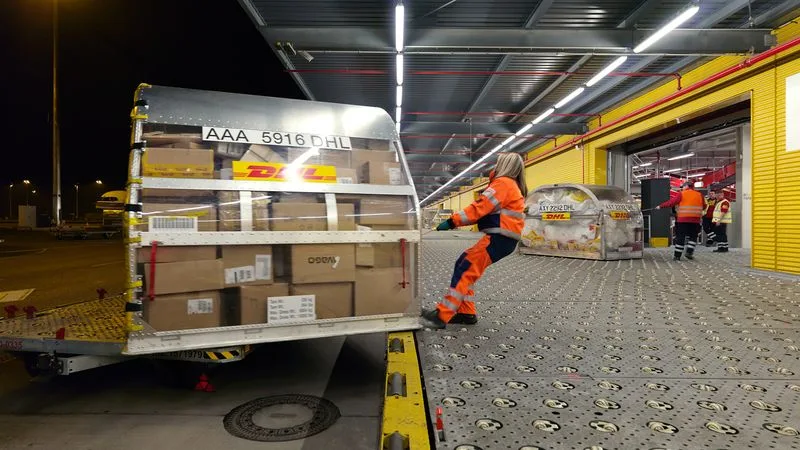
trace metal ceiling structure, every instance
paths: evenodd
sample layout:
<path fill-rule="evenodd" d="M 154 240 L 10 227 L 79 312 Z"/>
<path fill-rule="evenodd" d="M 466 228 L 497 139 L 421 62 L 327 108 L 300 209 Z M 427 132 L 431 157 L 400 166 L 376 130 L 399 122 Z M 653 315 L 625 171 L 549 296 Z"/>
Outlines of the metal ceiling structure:
<path fill-rule="evenodd" d="M 436 190 L 537 117 L 583 84 L 621 55 L 628 55 L 626 62 L 555 114 L 519 134 L 518 140 L 509 147 L 515 151 L 527 151 L 555 136 L 581 134 L 590 119 L 659 83 L 678 83 L 679 74 L 718 55 L 758 53 L 774 45 L 769 31 L 800 8 L 800 0 L 699 0 L 699 11 L 679 28 L 643 52 L 635 54 L 631 49 L 687 7 L 690 0 L 403 0 L 405 33 L 402 110 L 400 130 L 403 144 L 421 200 L 436 192 L 435 199 L 470 182 L 470 176 L 480 176 L 483 164 L 443 189 Z M 395 3 L 366 0 L 238 0 L 309 100 L 380 106 L 394 116 L 396 87 Z"/>

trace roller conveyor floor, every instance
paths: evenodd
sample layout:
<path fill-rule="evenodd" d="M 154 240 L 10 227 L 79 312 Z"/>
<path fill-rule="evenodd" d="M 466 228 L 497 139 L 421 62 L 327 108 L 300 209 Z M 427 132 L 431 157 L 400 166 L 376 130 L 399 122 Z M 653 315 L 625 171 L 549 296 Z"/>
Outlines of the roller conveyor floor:
<path fill-rule="evenodd" d="M 475 289 L 480 322 L 473 326 L 450 325 L 446 330 L 418 332 L 418 344 L 431 417 L 441 406 L 445 440 L 435 443 L 438 449 L 461 450 L 488 449 L 800 449 L 800 279 L 748 270 L 749 255 L 742 250 L 720 255 L 702 247 L 693 261 L 672 262 L 671 250 L 648 250 L 643 260 L 607 262 L 513 255 L 491 267 Z M 428 233 L 423 250 L 423 302 L 430 307 L 446 289 L 453 265 L 460 252 L 472 244 L 479 234 L 460 233 Z"/>

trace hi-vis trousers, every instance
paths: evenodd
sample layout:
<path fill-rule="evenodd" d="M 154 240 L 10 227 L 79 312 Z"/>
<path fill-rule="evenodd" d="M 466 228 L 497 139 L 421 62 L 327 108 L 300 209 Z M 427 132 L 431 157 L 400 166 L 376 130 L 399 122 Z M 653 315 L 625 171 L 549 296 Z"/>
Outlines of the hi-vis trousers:
<path fill-rule="evenodd" d="M 464 252 L 457 260 L 451 282 L 449 291 L 445 296 L 443 301 L 437 305 L 439 318 L 447 324 L 456 313 L 476 315 L 473 286 L 480 278 L 489 266 L 512 253 L 515 249 L 517 244 L 516 240 L 505 236 L 493 234 L 482 237 L 475 245 Z"/>

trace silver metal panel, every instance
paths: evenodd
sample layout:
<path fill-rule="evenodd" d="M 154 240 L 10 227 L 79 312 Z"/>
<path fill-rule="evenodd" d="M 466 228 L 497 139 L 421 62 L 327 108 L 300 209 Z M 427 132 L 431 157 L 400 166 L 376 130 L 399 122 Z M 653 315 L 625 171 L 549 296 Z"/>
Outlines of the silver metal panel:
<path fill-rule="evenodd" d="M 419 319 L 415 317 L 408 317 L 401 315 L 390 316 L 372 316 L 364 318 L 355 318 L 320 320 L 312 323 L 301 323 L 282 326 L 256 325 L 176 331 L 172 332 L 154 332 L 145 324 L 145 331 L 131 334 L 123 354 L 130 355 L 139 355 L 181 350 L 188 350 L 228 346 L 341 336 L 370 333 L 382 333 L 396 331 L 419 329 Z"/>
<path fill-rule="evenodd" d="M 444 331 L 419 333 L 419 346 L 431 417 L 441 405 L 447 442 L 436 442 L 436 448 L 450 450 L 462 445 L 485 449 L 512 442 L 511 448 L 628 449 L 704 448 L 719 449 L 763 448 L 800 449 L 796 432 L 800 418 L 800 287 L 796 277 L 786 278 L 747 270 L 749 255 L 740 251 L 718 256 L 701 247 L 694 262 L 674 263 L 669 249 L 648 251 L 643 260 L 595 261 L 512 255 L 490 267 L 475 289 L 480 322 L 473 326 L 450 326 Z M 446 290 L 452 263 L 475 239 L 438 238 L 449 233 L 432 233 L 426 237 L 422 284 L 430 306 Z"/>
<path fill-rule="evenodd" d="M 246 232 L 253 231 L 253 223 L 252 216 L 253 218 L 252 203 L 252 193 L 249 191 L 240 191 L 239 194 L 240 220 L 241 226 L 241 231 Z"/>
<path fill-rule="evenodd" d="M 147 188 L 228 191 L 294 192 L 313 193 L 388 195 L 413 195 L 415 192 L 412 186 L 408 185 L 403 186 L 354 184 L 350 185 L 344 184 L 320 183 L 295 183 L 206 179 L 187 179 L 142 177 L 142 187 Z"/>
<path fill-rule="evenodd" d="M 157 86 L 153 86 L 142 91 L 141 98 L 147 101 L 147 122 L 181 125 L 229 127 L 234 128 L 294 132 L 307 132 L 311 130 L 319 134 L 387 140 L 397 139 L 393 120 L 386 111 L 380 108 L 248 95 Z"/>
<path fill-rule="evenodd" d="M 63 357 L 57 359 L 58 366 L 57 371 L 59 375 L 68 375 L 79 372 L 101 367 L 115 364 L 127 361 L 133 358 L 118 356 L 106 356 L 82 355 L 81 356 Z"/>
<path fill-rule="evenodd" d="M 608 51 L 627 53 L 656 30 L 612 28 L 608 29 L 574 28 L 565 29 L 547 28 L 526 29 L 504 28 L 437 27 L 433 28 L 411 28 L 407 30 L 405 53 L 410 54 L 431 51 L 499 51 L 503 53 L 515 50 L 555 50 L 560 52 L 569 50 Z M 263 32 L 270 42 L 291 42 L 297 48 L 312 52 L 330 51 L 337 52 L 373 52 L 394 53 L 393 33 L 390 28 L 344 27 L 270 27 Z M 677 29 L 651 46 L 646 54 L 678 54 L 683 55 L 745 53 L 753 47 L 758 53 L 768 48 L 764 36 L 769 34 L 771 30 L 755 29 Z"/>
<path fill-rule="evenodd" d="M 420 231 L 408 231 L 372 231 L 368 232 L 350 231 L 264 231 L 242 232 L 220 232 L 172 233 L 146 232 L 141 233 L 142 246 L 148 247 L 150 242 L 156 241 L 165 246 L 227 245 L 312 244 L 341 243 L 399 242 L 402 238 L 410 242 L 420 242 Z"/>
<path fill-rule="evenodd" d="M 411 134 L 466 134 L 470 133 L 481 134 L 514 134 L 527 124 L 523 123 L 498 123 L 476 122 L 469 123 L 465 122 L 429 122 L 412 121 L 403 123 L 400 133 Z M 585 124 L 571 123 L 541 123 L 532 126 L 524 135 L 573 135 L 582 134 L 589 130 Z"/>
<path fill-rule="evenodd" d="M 44 339 L 28 339 L 13 337 L 0 337 L 0 349 L 6 350 L 28 352 L 91 355 L 119 355 L 123 347 L 121 343 L 69 340 Z"/>

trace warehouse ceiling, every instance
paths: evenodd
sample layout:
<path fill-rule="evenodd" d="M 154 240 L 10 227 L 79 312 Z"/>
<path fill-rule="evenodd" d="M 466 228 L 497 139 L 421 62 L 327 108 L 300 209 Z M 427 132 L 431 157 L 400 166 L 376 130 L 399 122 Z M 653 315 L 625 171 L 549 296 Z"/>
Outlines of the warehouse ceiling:
<path fill-rule="evenodd" d="M 800 8 L 800 0 L 700 0 L 698 12 L 676 30 L 641 53 L 631 50 L 691 5 L 685 0 L 403 0 L 405 29 L 402 80 L 398 79 L 395 40 L 395 1 L 351 0 L 238 0 L 309 100 L 377 106 L 396 116 L 397 83 L 402 81 L 402 106 L 399 118 L 402 142 L 420 199 L 435 200 L 486 171 L 486 164 L 472 164 L 519 131 L 519 135 L 509 147 L 522 153 L 556 136 L 582 134 L 589 120 L 657 84 L 672 83 L 678 88 L 678 75 L 718 55 L 758 53 L 773 45 L 768 30 L 782 23 Z M 623 64 L 544 120 L 524 131 L 520 129 L 586 82 L 622 55 L 629 55 Z"/>

